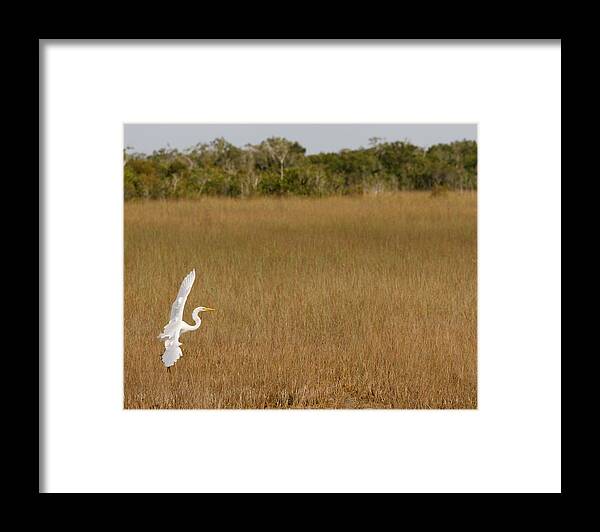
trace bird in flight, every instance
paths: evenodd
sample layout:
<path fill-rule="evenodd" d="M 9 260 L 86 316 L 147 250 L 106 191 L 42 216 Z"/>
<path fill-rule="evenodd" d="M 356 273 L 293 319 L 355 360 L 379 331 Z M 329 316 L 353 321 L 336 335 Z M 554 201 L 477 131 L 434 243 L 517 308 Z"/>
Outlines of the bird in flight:
<path fill-rule="evenodd" d="M 183 354 L 180 347 L 179 336 L 184 333 L 189 331 L 193 331 L 199 328 L 202 320 L 199 316 L 199 312 L 213 311 L 214 309 L 201 306 L 194 309 L 192 313 L 192 318 L 194 321 L 194 326 L 183 321 L 183 315 L 185 303 L 190 292 L 195 279 L 195 268 L 183 280 L 176 298 L 171 307 L 170 321 L 167 324 L 158 338 L 164 341 L 165 350 L 160 359 L 166 367 L 168 371 Z"/>

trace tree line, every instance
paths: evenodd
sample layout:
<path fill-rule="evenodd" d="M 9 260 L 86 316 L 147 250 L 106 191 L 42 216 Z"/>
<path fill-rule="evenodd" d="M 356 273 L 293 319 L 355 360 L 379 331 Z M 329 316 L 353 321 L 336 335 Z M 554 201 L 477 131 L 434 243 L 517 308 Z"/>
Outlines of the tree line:
<path fill-rule="evenodd" d="M 149 155 L 132 152 L 130 148 L 124 149 L 124 199 L 143 198 L 190 198 L 206 195 L 245 197 L 257 195 L 293 195 L 316 196 L 370 193 L 401 190 L 468 190 L 477 188 L 477 142 L 466 140 L 434 145 L 428 148 L 423 148 L 404 141 L 387 142 L 383 139 L 375 137 L 369 140 L 369 146 L 356 149 L 343 149 L 334 153 L 306 154 L 306 149 L 297 142 L 278 137 L 271 137 L 256 145 L 248 144 L 241 149 L 221 137 L 207 143 L 200 143 L 186 150 L 160 149 Z"/>

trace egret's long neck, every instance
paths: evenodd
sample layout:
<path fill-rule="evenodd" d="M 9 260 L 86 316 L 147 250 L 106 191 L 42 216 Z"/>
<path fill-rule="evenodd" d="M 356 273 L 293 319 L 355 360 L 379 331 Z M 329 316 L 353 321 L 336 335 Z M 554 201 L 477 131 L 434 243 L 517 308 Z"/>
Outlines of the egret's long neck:
<path fill-rule="evenodd" d="M 199 315 L 200 311 L 200 307 L 193 309 L 192 316 L 195 324 L 193 326 L 188 324 L 185 322 L 183 322 L 184 326 L 182 329 L 186 332 L 195 330 L 199 328 L 201 324 L 201 319 Z"/>

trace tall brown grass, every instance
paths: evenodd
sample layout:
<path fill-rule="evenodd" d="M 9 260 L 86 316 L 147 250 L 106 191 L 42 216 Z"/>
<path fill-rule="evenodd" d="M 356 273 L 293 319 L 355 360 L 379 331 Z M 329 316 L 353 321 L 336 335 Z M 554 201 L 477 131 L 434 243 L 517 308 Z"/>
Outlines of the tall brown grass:
<path fill-rule="evenodd" d="M 130 408 L 477 408 L 476 320 L 476 193 L 453 193 L 436 198 L 427 193 L 400 193 L 391 195 L 355 198 L 234 200 L 217 198 L 194 201 L 127 202 L 125 208 L 125 325 L 124 406 Z M 195 267 L 197 280 L 188 299 L 184 317 L 189 323 L 192 308 L 202 305 L 218 309 L 205 315 L 200 330 L 181 336 L 183 356 L 168 374 L 160 360 L 164 345 L 156 338 L 168 320 L 171 304 L 184 276 Z"/>

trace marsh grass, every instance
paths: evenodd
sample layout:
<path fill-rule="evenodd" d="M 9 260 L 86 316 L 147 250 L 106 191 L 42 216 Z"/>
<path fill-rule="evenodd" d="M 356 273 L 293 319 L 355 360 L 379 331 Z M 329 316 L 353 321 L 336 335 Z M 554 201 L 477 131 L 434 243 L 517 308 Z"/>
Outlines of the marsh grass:
<path fill-rule="evenodd" d="M 125 321 L 124 407 L 134 408 L 477 408 L 476 332 L 477 328 L 476 193 L 449 193 L 442 198 L 414 192 L 366 197 L 302 198 L 241 200 L 213 198 L 190 201 L 126 202 L 125 209 Z M 156 337 L 168 320 L 171 303 L 184 276 L 196 267 L 196 282 L 188 299 L 184 319 L 189 322 L 192 308 L 202 305 L 218 309 L 205 315 L 200 330 L 181 336 L 183 356 L 168 374 L 160 361 L 163 346 Z"/>

